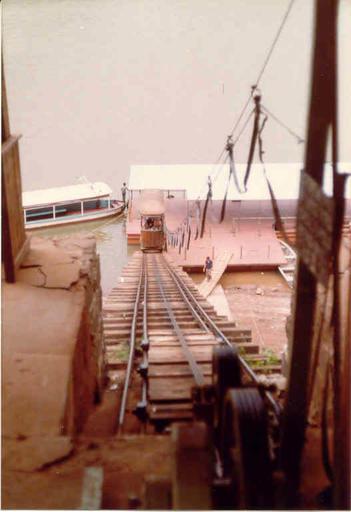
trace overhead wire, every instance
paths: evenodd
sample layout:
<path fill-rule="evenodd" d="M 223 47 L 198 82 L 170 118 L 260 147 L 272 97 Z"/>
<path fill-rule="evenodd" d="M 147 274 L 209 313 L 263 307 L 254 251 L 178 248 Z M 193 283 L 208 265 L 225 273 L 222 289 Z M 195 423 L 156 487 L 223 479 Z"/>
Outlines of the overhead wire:
<path fill-rule="evenodd" d="M 232 137 L 244 115 L 257 88 L 268 65 L 272 55 L 292 9 L 295 0 L 290 0 L 279 27 L 270 47 L 266 57 L 256 79 L 255 84 L 251 88 L 250 94 L 241 111 L 238 118 L 231 131 Z M 249 115 L 234 142 L 233 148 L 237 144 L 246 128 L 251 117 L 255 110 L 255 108 Z M 210 172 L 209 177 L 211 178 L 224 154 L 227 146 L 225 145 Z M 228 158 L 228 154 L 225 159 L 217 170 L 216 176 L 213 181 L 215 183 L 224 165 Z M 203 218 L 201 229 L 202 235 L 204 230 L 205 219 Z M 200 191 L 198 197 L 202 197 L 205 186 L 203 186 Z M 192 210 L 188 213 L 187 219 L 189 218 L 195 206 L 194 204 Z M 207 210 L 208 202 L 208 197 L 206 200 L 206 206 L 205 210 Z M 266 113 L 272 116 L 274 115 L 268 112 Z M 287 129 L 289 127 L 283 126 Z M 301 140 L 299 136 L 296 137 Z"/>
<path fill-rule="evenodd" d="M 233 135 L 235 131 L 243 117 L 249 105 L 255 91 L 256 91 L 270 60 L 274 50 L 278 42 L 280 36 L 286 23 L 292 8 L 295 0 L 290 0 L 290 1 L 280 24 L 277 32 L 273 40 L 263 64 L 259 72 L 255 84 L 251 88 L 250 94 L 241 111 L 238 118 L 229 134 Z M 226 144 L 222 150 L 213 167 L 210 173 L 210 177 L 211 176 L 226 150 Z M 238 136 L 234 141 L 234 145 L 237 143 L 246 127 L 248 123 L 248 118 Z M 203 191 L 205 187 L 203 186 L 199 194 L 199 198 L 203 195 Z M 216 177 L 218 177 L 219 171 L 217 171 Z M 248 116 L 251 117 L 252 113 Z"/>
<path fill-rule="evenodd" d="M 255 84 L 257 88 L 258 86 L 260 81 L 265 71 L 274 50 L 281 34 L 289 15 L 295 1 L 296 0 L 290 0 L 290 2 L 286 11 L 283 17 L 283 18 L 276 35 L 273 41 L 269 51 L 262 67 L 260 71 L 257 79 Z"/>
<path fill-rule="evenodd" d="M 231 135 L 233 135 L 241 120 L 246 110 L 250 103 L 252 97 L 259 84 L 266 69 L 270 60 L 274 50 L 278 42 L 280 36 L 286 23 L 292 8 L 295 0 L 290 0 L 290 1 L 282 19 L 275 37 L 270 47 L 266 57 L 262 66 L 259 72 L 256 80 L 254 84 L 251 88 L 250 94 L 245 103 L 236 122 L 235 123 L 231 131 Z"/>
<path fill-rule="evenodd" d="M 305 142 L 304 139 L 297 134 L 275 115 L 263 105 L 261 105 L 262 110 L 270 117 L 274 120 L 281 126 L 291 135 L 297 140 L 298 144 L 301 144 Z"/>

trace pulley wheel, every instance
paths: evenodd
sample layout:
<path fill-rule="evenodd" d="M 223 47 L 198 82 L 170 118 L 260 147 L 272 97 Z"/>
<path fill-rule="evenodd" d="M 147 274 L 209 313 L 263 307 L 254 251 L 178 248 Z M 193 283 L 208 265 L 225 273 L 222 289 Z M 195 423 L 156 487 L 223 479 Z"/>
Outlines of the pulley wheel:
<path fill-rule="evenodd" d="M 212 383 L 214 387 L 215 395 L 214 422 L 215 431 L 219 434 L 222 422 L 224 398 L 228 389 L 241 386 L 241 374 L 240 365 L 237 348 L 226 345 L 219 345 L 214 347 L 212 357 Z"/>
<path fill-rule="evenodd" d="M 221 440 L 221 448 L 224 477 L 231 480 L 230 504 L 233 509 L 270 509 L 273 504 L 272 479 L 272 470 L 269 454 L 267 420 L 265 406 L 259 392 L 256 388 L 229 389 L 225 398 L 223 424 Z"/>

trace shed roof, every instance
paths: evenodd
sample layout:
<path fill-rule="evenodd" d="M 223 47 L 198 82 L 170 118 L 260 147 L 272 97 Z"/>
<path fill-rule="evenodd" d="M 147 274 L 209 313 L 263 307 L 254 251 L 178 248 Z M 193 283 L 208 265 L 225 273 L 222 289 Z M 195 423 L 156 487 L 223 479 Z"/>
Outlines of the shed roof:
<path fill-rule="evenodd" d="M 142 215 L 162 215 L 165 211 L 165 207 L 163 193 L 161 190 L 151 189 L 153 190 L 143 190 L 141 194 L 140 202 L 139 206 L 139 210 Z"/>
<path fill-rule="evenodd" d="M 64 202 L 69 202 L 77 200 L 87 199 L 110 195 L 112 192 L 111 188 L 106 184 L 102 182 L 97 182 L 93 183 L 88 183 L 52 188 L 23 192 L 22 199 L 23 207 L 27 208 L 33 206 L 38 206 Z"/>
<path fill-rule="evenodd" d="M 135 190 L 149 188 L 158 188 L 162 190 L 186 190 L 187 198 L 194 200 L 199 196 L 202 198 L 206 196 L 207 190 L 207 177 L 211 174 L 213 186 L 213 199 L 223 199 L 225 192 L 229 171 L 229 165 L 222 165 L 135 165 L 131 166 L 129 182 L 129 190 Z M 266 170 L 277 199 L 296 199 L 299 195 L 300 172 L 303 167 L 303 163 L 266 163 Z M 252 168 L 248 184 L 248 191 L 242 195 L 238 193 L 232 181 L 227 196 L 229 200 L 262 200 L 270 198 L 269 193 L 262 169 L 262 165 L 255 163 Z M 330 193 L 331 189 L 331 165 L 325 164 L 328 171 L 325 183 L 325 191 Z M 237 164 L 236 167 L 241 183 L 246 169 L 246 164 Z M 351 163 L 339 163 L 339 172 L 351 172 Z M 349 180 L 345 197 L 351 197 L 351 180 Z"/>

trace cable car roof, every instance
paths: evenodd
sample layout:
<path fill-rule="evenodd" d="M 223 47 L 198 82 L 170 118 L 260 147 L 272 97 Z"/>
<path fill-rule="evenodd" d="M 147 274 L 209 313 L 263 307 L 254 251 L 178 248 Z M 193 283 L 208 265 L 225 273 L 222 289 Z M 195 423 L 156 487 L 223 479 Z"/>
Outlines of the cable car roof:
<path fill-rule="evenodd" d="M 160 215 L 164 214 L 165 210 L 164 196 L 162 190 L 154 189 L 146 189 L 141 191 L 141 194 L 139 208 L 141 215 Z"/>

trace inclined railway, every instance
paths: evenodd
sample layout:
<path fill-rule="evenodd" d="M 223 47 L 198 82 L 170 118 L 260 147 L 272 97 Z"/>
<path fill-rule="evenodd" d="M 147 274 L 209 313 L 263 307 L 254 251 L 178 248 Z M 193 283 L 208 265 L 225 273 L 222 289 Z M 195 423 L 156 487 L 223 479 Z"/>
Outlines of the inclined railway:
<path fill-rule="evenodd" d="M 118 430 L 123 431 L 127 410 L 131 408 L 140 420 L 151 422 L 159 429 L 173 421 L 188 420 L 194 418 L 194 401 L 197 392 L 210 389 L 214 381 L 218 389 L 214 391 L 219 395 L 223 394 L 227 385 L 237 375 L 236 385 L 240 380 L 258 385 L 256 374 L 241 355 L 257 356 L 257 346 L 251 343 L 251 330 L 239 329 L 234 322 L 216 313 L 213 307 L 201 296 L 192 280 L 183 272 L 171 264 L 163 253 L 137 253 L 122 274 L 121 283 L 113 291 L 105 308 L 104 319 L 106 343 L 113 346 L 122 340 L 127 344 L 128 356 L 118 419 Z M 135 370 L 141 377 L 140 398 L 132 407 L 128 398 Z M 268 391 L 265 398 L 275 413 L 279 415 L 279 405 Z"/>
<path fill-rule="evenodd" d="M 250 330 L 241 329 L 225 317 L 217 314 L 213 306 L 204 299 L 189 276 L 171 263 L 165 253 L 148 253 L 136 252 L 122 274 L 119 284 L 104 302 L 104 327 L 106 349 L 110 351 L 122 344 L 128 352 L 125 364 L 123 384 L 120 390 L 120 406 L 117 417 L 117 429 L 119 433 L 128 433 L 132 418 L 143 426 L 146 432 L 161 432 L 175 422 L 205 422 L 213 432 L 218 474 L 222 482 L 228 481 L 227 474 L 232 472 L 233 463 L 232 457 L 237 440 L 233 432 L 241 439 L 240 448 L 246 461 L 248 482 L 257 481 L 260 472 L 259 489 L 251 490 L 244 504 L 259 508 L 267 505 L 270 483 L 262 477 L 262 473 L 269 475 L 272 462 L 275 457 L 275 434 L 278 430 L 281 412 L 280 406 L 272 392 L 262 386 L 247 360 L 257 357 L 258 347 L 252 343 Z"/>

